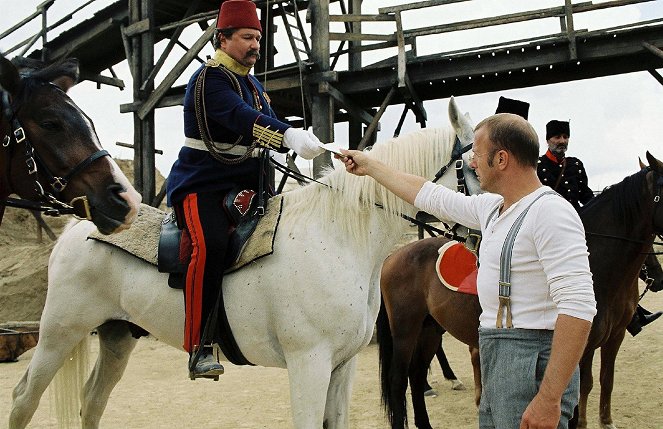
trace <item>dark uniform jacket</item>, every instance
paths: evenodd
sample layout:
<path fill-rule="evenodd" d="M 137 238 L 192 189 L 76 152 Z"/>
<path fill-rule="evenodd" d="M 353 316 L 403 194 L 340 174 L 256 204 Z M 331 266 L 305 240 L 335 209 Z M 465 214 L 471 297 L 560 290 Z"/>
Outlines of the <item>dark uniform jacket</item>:
<path fill-rule="evenodd" d="M 291 126 L 278 120 L 269 103 L 269 99 L 262 86 L 256 78 L 248 73 L 249 69 L 239 64 L 226 54 L 219 50 L 213 59 L 207 63 L 211 65 L 206 72 L 204 101 L 209 132 L 213 141 L 221 143 L 234 143 L 241 137 L 238 145 L 249 146 L 256 140 L 259 146 L 283 152 L 289 150 L 283 146 L 283 134 Z M 257 190 L 260 167 L 259 158 L 249 158 L 241 163 L 230 165 L 219 162 L 206 151 L 185 146 L 180 149 L 178 157 L 169 174 L 167 186 L 168 205 L 172 206 L 182 201 L 187 194 L 197 192 L 227 191 L 237 186 Z M 187 86 L 184 101 L 184 133 L 186 137 L 201 139 L 194 106 L 194 98 L 196 80 L 205 66 L 203 65 L 192 76 Z M 232 79 L 218 67 L 223 67 L 235 77 L 241 91 L 241 97 L 236 89 Z"/>
<path fill-rule="evenodd" d="M 549 150 L 539 158 L 537 173 L 543 185 L 547 185 L 555 190 L 571 203 L 577 210 L 583 205 L 587 203 L 593 196 L 593 192 L 588 186 L 587 175 L 583 164 L 578 158 L 572 157 L 566 157 L 562 162 L 558 162 L 555 156 Z M 559 185 L 555 186 L 561 173 L 562 175 Z"/>

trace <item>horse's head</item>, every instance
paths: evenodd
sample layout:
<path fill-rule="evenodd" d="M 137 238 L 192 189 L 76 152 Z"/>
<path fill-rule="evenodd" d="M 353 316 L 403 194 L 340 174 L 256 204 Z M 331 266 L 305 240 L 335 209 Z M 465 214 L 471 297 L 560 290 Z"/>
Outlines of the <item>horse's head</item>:
<path fill-rule="evenodd" d="M 463 114 L 455 101 L 454 97 L 451 97 L 448 108 L 449 119 L 456 133 L 458 153 L 462 160 L 462 164 L 458 163 L 454 165 L 454 169 L 462 167 L 462 171 L 467 193 L 471 195 L 478 194 L 482 192 L 479 181 L 474 170 L 469 167 L 470 161 L 470 153 L 474 140 L 474 128 L 468 114 Z M 451 158 L 457 157 L 457 149 L 454 147 L 454 153 Z"/>
<path fill-rule="evenodd" d="M 50 206 L 56 211 L 67 208 L 76 215 L 92 220 L 100 232 L 108 234 L 127 228 L 136 217 L 141 197 L 106 151 L 102 150 L 92 122 L 74 103 L 66 94 L 66 90 L 78 80 L 78 61 L 71 59 L 24 75 L 8 60 L 0 55 L 0 93 L 2 109 L 0 113 L 0 169 L 0 201 L 13 193 L 40 206 Z"/>
<path fill-rule="evenodd" d="M 663 163 L 648 152 L 646 154 L 649 165 L 650 172 L 648 180 L 652 190 L 654 206 L 653 215 L 653 226 L 655 234 L 663 234 Z"/>

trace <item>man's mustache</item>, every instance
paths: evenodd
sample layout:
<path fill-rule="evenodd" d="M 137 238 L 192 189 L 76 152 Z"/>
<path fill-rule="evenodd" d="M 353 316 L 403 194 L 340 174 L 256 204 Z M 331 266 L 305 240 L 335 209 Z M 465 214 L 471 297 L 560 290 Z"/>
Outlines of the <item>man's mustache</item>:
<path fill-rule="evenodd" d="M 257 60 L 259 60 L 261 56 L 259 51 L 255 50 L 252 50 L 248 51 L 246 56 L 248 57 L 255 56 Z"/>

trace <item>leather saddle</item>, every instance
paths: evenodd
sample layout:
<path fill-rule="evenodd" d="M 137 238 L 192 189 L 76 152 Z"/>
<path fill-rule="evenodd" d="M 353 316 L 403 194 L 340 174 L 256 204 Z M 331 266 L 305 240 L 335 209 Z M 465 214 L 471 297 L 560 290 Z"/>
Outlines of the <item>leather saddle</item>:
<path fill-rule="evenodd" d="M 254 190 L 237 188 L 228 192 L 223 199 L 223 207 L 230 220 L 231 226 L 229 237 L 228 248 L 224 265 L 226 269 L 233 265 L 237 261 L 249 238 L 255 230 L 260 218 L 264 213 L 264 207 L 258 207 L 258 195 Z M 187 232 L 179 228 L 175 212 L 171 212 L 162 220 L 157 255 L 157 267 L 160 272 L 170 273 L 168 286 L 180 289 L 184 288 L 184 282 L 192 249 L 190 237 Z"/>

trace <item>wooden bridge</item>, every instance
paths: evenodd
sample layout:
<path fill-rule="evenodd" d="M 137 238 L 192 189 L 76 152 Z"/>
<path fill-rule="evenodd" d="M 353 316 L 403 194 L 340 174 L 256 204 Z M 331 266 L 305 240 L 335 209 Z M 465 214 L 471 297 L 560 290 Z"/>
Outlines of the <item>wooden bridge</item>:
<path fill-rule="evenodd" d="M 561 1 L 561 6 L 417 28 L 404 28 L 404 16 L 418 11 L 441 16 L 447 5 L 468 0 L 432 0 L 380 8 L 377 14 L 361 14 L 361 0 L 318 1 L 278 0 L 256 0 L 263 27 L 286 31 L 294 62 L 275 65 L 275 37 L 264 37 L 262 60 L 256 65 L 255 72 L 270 93 L 275 111 L 297 126 L 311 125 L 322 141 L 332 141 L 334 122 L 349 122 L 349 141 L 362 148 L 371 142 L 379 125 L 380 118 L 389 105 L 404 104 L 399 130 L 408 111 L 413 111 L 419 123 L 426 125 L 425 100 L 548 84 L 646 70 L 663 85 L 663 78 L 655 69 L 663 67 L 663 16 L 608 28 L 587 30 L 574 27 L 574 17 L 600 9 L 624 7 L 653 0 L 614 0 L 600 3 Z M 116 76 L 112 66 L 128 58 L 133 79 L 134 102 L 120 106 L 121 111 L 134 114 L 135 185 L 149 201 L 159 202 L 154 187 L 154 109 L 182 104 L 184 88 L 172 85 L 192 61 L 204 61 L 198 55 L 210 41 L 219 4 L 218 0 L 196 0 L 189 2 L 174 0 L 120 0 L 95 13 L 93 17 L 49 40 L 49 34 L 94 2 L 88 1 L 57 22 L 48 24 L 48 10 L 56 0 L 46 0 L 33 14 L 0 35 L 1 40 L 32 20 L 42 19 L 40 32 L 5 51 L 6 56 L 21 56 L 36 60 L 51 61 L 67 56 L 79 57 L 83 78 L 102 84 L 124 87 L 124 82 Z M 423 55 L 417 55 L 417 45 L 424 37 L 492 27 L 508 32 L 511 25 L 527 21 L 550 22 L 551 18 L 559 22 L 559 31 L 515 40 Z M 154 80 L 168 57 L 179 58 L 173 49 L 183 49 L 184 53 L 160 83 Z M 190 26 L 199 26 L 201 36 L 189 47 L 180 40 L 183 30 Z M 364 64 L 369 52 L 388 52 L 387 58 L 372 64 Z M 362 33 L 362 28 L 377 23 L 388 29 L 376 34 Z M 331 160 L 322 155 L 314 163 L 315 173 Z M 154 45 L 161 40 L 169 41 L 157 59 Z M 340 70 L 340 58 L 347 64 Z M 339 26 L 346 31 L 332 31 Z"/>

